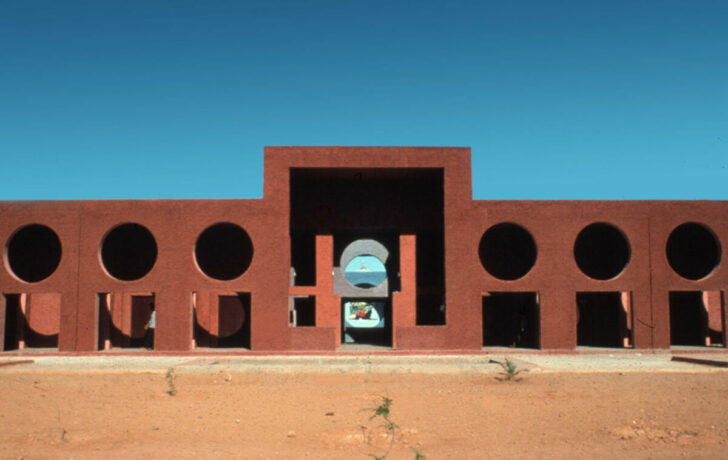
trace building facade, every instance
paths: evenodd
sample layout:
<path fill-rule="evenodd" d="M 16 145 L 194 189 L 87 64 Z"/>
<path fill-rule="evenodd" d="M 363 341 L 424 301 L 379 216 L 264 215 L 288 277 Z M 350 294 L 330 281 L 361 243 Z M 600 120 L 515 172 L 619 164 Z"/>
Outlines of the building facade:
<path fill-rule="evenodd" d="M 387 349 L 408 350 L 480 350 L 483 346 L 568 350 L 578 347 L 643 348 L 726 345 L 725 291 L 728 287 L 728 266 L 721 258 L 721 246 L 728 241 L 728 201 L 473 201 L 469 148 L 338 147 L 266 147 L 263 198 L 232 200 L 139 200 L 0 202 L 0 240 L 5 242 L 0 281 L 0 340 L 4 351 L 35 348 L 85 352 L 141 346 L 152 304 L 156 311 L 155 349 L 167 351 L 225 348 L 261 351 L 315 351 Z"/>

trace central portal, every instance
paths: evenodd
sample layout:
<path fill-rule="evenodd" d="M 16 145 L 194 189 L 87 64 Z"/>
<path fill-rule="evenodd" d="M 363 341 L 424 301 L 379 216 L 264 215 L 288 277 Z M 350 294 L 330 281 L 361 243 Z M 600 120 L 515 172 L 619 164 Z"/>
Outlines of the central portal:
<path fill-rule="evenodd" d="M 316 299 L 316 327 L 332 327 L 332 313 L 338 316 L 339 329 L 336 334 L 339 344 L 362 344 L 392 347 L 397 345 L 394 339 L 397 327 L 444 324 L 444 219 L 443 172 L 442 168 L 290 168 L 290 183 L 291 286 L 311 286 L 320 297 Z M 323 259 L 315 241 L 329 237 L 333 246 Z M 338 313 L 330 310 L 338 304 Z M 407 267 L 401 266 L 401 259 L 406 261 Z M 402 246 L 402 237 L 408 242 Z M 306 292 L 300 289 L 291 292 Z"/>
<path fill-rule="evenodd" d="M 334 293 L 341 296 L 342 343 L 392 346 L 391 288 L 399 283 L 390 282 L 389 273 L 398 273 L 398 265 L 385 245 L 374 239 L 362 238 L 349 243 L 343 250 L 333 271 L 334 283 Z M 385 240 L 392 240 L 388 243 L 395 247 L 396 235 L 383 235 L 378 238 Z M 351 238 L 341 234 L 337 240 L 347 241 Z"/>

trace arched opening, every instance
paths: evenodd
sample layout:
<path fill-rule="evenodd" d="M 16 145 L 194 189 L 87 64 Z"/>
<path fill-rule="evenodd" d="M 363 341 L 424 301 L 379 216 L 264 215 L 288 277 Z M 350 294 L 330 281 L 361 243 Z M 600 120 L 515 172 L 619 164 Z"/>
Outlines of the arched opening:
<path fill-rule="evenodd" d="M 385 265 L 377 257 L 370 255 L 358 255 L 351 260 L 345 268 L 344 273 L 346 280 L 351 284 L 356 287 L 367 289 L 379 286 L 387 277 L 387 273 Z"/>
<path fill-rule="evenodd" d="M 694 223 L 684 223 L 675 228 L 669 236 L 666 247 L 666 253 L 669 264 L 675 272 L 684 278 L 692 280 L 702 279 L 710 274 L 720 263 L 721 253 L 720 245 L 712 231 L 702 224 Z"/>
<path fill-rule="evenodd" d="M 487 272 L 497 278 L 504 280 L 515 280 L 521 278 L 527 274 L 535 264 L 537 255 L 537 248 L 534 240 L 528 230 L 514 223 L 500 223 L 491 227 L 483 234 L 479 246 L 479 255 L 481 263 Z"/>
<path fill-rule="evenodd" d="M 242 275 L 250 266 L 253 255 L 253 244 L 247 232 L 238 225 L 231 223 L 217 223 L 204 230 L 198 238 L 195 247 L 195 259 L 201 271 L 210 278 L 225 281 L 234 279 Z"/>
<path fill-rule="evenodd" d="M 42 281 L 52 275 L 60 263 L 62 252 L 61 243 L 56 233 L 50 228 L 44 225 L 32 224 L 21 228 L 9 239 L 6 248 L 7 262 L 9 270 L 19 279 L 29 283 Z"/>
<path fill-rule="evenodd" d="M 598 280 L 606 280 L 614 278 L 624 270 L 630 261 L 631 253 L 630 245 L 623 233 L 615 226 L 605 223 L 594 223 L 587 226 L 578 234 L 574 246 L 574 258 L 579 268 L 585 275 Z"/>
<path fill-rule="evenodd" d="M 137 280 L 147 275 L 153 267 L 157 258 L 157 247 L 154 237 L 148 229 L 138 223 L 126 223 L 118 226 L 111 230 L 103 240 L 101 250 L 101 258 L 104 268 L 110 276 L 123 281 L 130 281 Z"/>

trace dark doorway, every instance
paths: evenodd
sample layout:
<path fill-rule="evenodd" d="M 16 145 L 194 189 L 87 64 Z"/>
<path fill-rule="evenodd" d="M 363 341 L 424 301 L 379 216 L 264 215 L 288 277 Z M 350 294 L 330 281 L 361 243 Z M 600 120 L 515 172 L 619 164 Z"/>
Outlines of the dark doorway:
<path fill-rule="evenodd" d="M 37 322 L 38 318 L 36 316 L 35 321 L 31 321 L 33 312 L 45 320 L 55 320 L 60 321 L 59 317 L 43 312 L 42 303 L 33 305 L 32 296 L 43 296 L 43 294 L 5 294 L 5 334 L 3 346 L 4 350 L 15 350 L 23 348 L 58 348 L 58 333 L 46 334 L 34 329 L 30 325 Z M 50 326 L 50 329 L 58 331 L 58 329 L 43 321 L 38 325 L 41 330 Z M 40 306 L 40 312 L 36 311 Z"/>
<path fill-rule="evenodd" d="M 540 332 L 539 309 L 536 292 L 494 292 L 482 298 L 483 346 L 495 346 L 525 348 L 540 348 Z"/>
<path fill-rule="evenodd" d="M 141 348 L 145 346 L 146 326 L 150 320 L 155 299 L 153 294 L 131 295 L 129 309 L 122 308 L 121 314 L 117 318 L 117 324 L 112 320 L 110 323 L 110 346 L 114 348 Z M 121 324 L 127 324 L 129 328 L 127 333 L 122 330 L 126 328 Z"/>
<path fill-rule="evenodd" d="M 702 291 L 672 291 L 669 293 L 670 315 L 670 341 L 671 345 L 705 346 L 707 337 L 709 332 L 708 321 L 708 314 L 704 305 Z"/>
<path fill-rule="evenodd" d="M 24 320 L 20 305 L 20 294 L 4 294 L 5 306 L 5 320 L 4 343 L 4 351 L 17 350 L 19 345 L 19 331 L 21 331 L 24 326 Z"/>
<path fill-rule="evenodd" d="M 625 339 L 628 334 L 628 317 L 622 303 L 622 292 L 578 292 L 576 298 L 578 310 L 577 335 L 577 346 L 620 348 L 624 347 Z"/>
<path fill-rule="evenodd" d="M 316 322 L 316 296 L 297 296 L 292 299 L 293 305 L 291 325 L 297 327 L 314 327 Z"/>
<path fill-rule="evenodd" d="M 249 292 L 242 292 L 235 295 L 217 295 L 217 325 L 217 334 L 213 334 L 205 328 L 195 312 L 194 339 L 197 347 L 224 348 L 241 348 L 250 349 L 251 337 L 251 297 Z"/>
<path fill-rule="evenodd" d="M 446 325 L 446 313 L 445 309 L 444 296 L 440 293 L 425 292 L 425 293 L 417 295 L 416 302 L 416 325 L 429 325 L 431 326 Z"/>
<path fill-rule="evenodd" d="M 291 285 L 300 286 L 314 286 L 316 283 L 316 271 L 315 234 L 312 232 L 297 232 L 291 234 L 291 266 L 292 271 L 291 276 Z"/>

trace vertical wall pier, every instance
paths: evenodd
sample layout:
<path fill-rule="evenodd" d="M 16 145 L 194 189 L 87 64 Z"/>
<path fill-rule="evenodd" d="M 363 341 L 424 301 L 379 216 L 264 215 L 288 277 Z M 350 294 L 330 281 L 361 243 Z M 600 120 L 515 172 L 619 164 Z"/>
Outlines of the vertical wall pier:
<path fill-rule="evenodd" d="M 98 320 L 98 331 L 97 350 L 109 350 L 111 347 L 111 333 L 112 329 L 111 312 L 111 293 L 98 293 L 97 296 Z"/>
<path fill-rule="evenodd" d="M 578 311 L 577 334 L 577 346 L 621 348 L 632 342 L 630 324 L 627 307 L 623 301 L 624 295 L 620 292 L 579 292 L 576 299 Z"/>
<path fill-rule="evenodd" d="M 523 348 L 540 348 L 540 327 L 538 297 L 537 292 L 494 292 L 482 297 L 483 347 L 493 346 Z"/>

